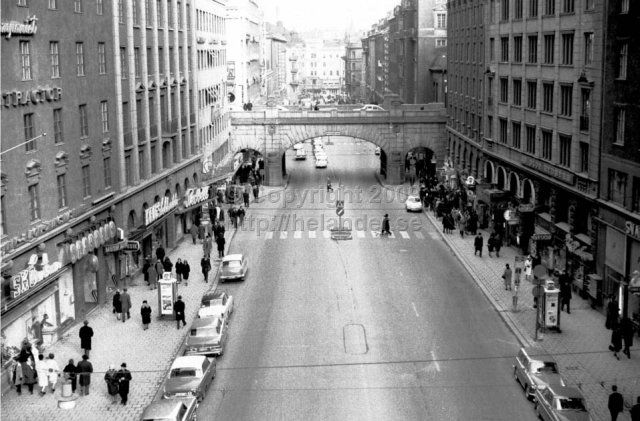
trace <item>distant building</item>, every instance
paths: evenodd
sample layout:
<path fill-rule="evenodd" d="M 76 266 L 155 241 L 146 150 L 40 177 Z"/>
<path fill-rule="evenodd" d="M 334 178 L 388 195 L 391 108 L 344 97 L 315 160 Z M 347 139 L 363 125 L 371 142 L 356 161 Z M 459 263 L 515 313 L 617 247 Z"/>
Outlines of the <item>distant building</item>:
<path fill-rule="evenodd" d="M 362 82 L 363 66 L 362 47 L 361 43 L 350 42 L 345 46 L 344 65 L 344 93 L 348 101 L 358 102 L 362 102 Z"/>

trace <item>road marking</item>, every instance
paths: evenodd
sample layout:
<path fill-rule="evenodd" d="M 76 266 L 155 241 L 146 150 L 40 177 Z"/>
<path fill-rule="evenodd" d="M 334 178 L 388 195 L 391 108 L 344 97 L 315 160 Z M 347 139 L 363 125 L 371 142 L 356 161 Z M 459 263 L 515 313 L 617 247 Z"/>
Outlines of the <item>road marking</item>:
<path fill-rule="evenodd" d="M 422 232 L 418 231 L 416 231 L 415 234 L 416 238 L 422 240 L 424 239 L 424 236 Z"/>
<path fill-rule="evenodd" d="M 380 237 L 380 232 L 376 231 L 371 231 L 372 236 L 373 238 L 377 238 Z"/>
<path fill-rule="evenodd" d="M 405 231 L 399 231 L 400 234 L 403 239 L 409 239 L 409 234 Z"/>
<path fill-rule="evenodd" d="M 417 315 L 415 316 L 419 318 L 419 315 L 416 308 L 415 304 L 412 301 L 412 306 L 415 314 Z"/>
<path fill-rule="evenodd" d="M 288 233 L 287 231 L 281 231 L 280 234 L 280 239 L 287 239 Z"/>
<path fill-rule="evenodd" d="M 316 231 L 309 231 L 309 238 L 316 238 Z"/>
<path fill-rule="evenodd" d="M 300 239 L 302 235 L 302 232 L 300 231 L 295 231 L 294 234 L 294 239 Z"/>
<path fill-rule="evenodd" d="M 273 231 L 267 231 L 265 234 L 265 239 L 272 239 L 273 237 Z"/>
<path fill-rule="evenodd" d="M 434 231 L 430 231 L 429 234 L 432 239 L 437 240 L 440 238 L 440 234 L 438 232 Z"/>
<path fill-rule="evenodd" d="M 326 238 L 330 238 L 331 236 L 331 232 L 328 230 L 323 230 L 323 237 Z"/>
<path fill-rule="evenodd" d="M 433 360 L 433 362 L 437 371 L 437 372 L 441 372 L 440 367 L 435 354 L 434 351 L 431 351 L 431 355 Z"/>
<path fill-rule="evenodd" d="M 392 230 L 391 234 L 388 235 L 389 238 L 395 239 L 396 237 L 395 238 L 395 234 Z"/>
<path fill-rule="evenodd" d="M 357 237 L 358 238 L 365 238 L 365 231 L 356 231 Z"/>

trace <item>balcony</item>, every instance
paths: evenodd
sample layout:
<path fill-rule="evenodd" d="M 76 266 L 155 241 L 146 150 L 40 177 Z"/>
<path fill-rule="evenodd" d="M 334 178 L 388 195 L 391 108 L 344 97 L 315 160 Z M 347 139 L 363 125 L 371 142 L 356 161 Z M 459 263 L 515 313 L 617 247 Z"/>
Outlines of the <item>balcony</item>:
<path fill-rule="evenodd" d="M 580 131 L 589 131 L 589 117 L 587 116 L 580 116 Z"/>

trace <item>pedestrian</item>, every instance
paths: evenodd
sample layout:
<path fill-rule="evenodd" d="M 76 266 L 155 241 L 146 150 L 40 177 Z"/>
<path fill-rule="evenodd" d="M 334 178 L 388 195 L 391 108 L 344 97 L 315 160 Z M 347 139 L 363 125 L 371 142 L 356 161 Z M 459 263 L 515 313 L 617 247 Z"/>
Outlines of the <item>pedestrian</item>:
<path fill-rule="evenodd" d="M 90 354 L 92 343 L 92 338 L 94 334 L 93 329 L 89 326 L 89 322 L 85 319 L 82 326 L 79 331 L 79 336 L 81 340 L 81 347 L 84 351 L 85 355 L 89 356 Z"/>
<path fill-rule="evenodd" d="M 204 256 L 201 260 L 201 267 L 205 283 L 209 282 L 208 281 L 208 274 L 211 269 L 211 265 L 210 260 L 208 256 Z"/>
<path fill-rule="evenodd" d="M 253 191 L 254 201 L 257 201 L 259 196 L 259 186 L 256 184 L 255 184 L 252 189 Z"/>
<path fill-rule="evenodd" d="M 11 383 L 15 386 L 17 394 L 21 395 L 22 391 L 23 377 L 23 370 L 21 365 L 19 361 L 19 356 L 15 356 L 12 362 L 11 379 L 10 378 Z"/>
<path fill-rule="evenodd" d="M 624 346 L 623 353 L 630 359 L 630 348 L 633 344 L 633 337 L 635 333 L 635 329 L 631 320 L 631 319 L 625 316 L 620 322 L 621 335 L 624 342 Z"/>
<path fill-rule="evenodd" d="M 223 235 L 216 237 L 216 241 L 218 253 L 218 257 L 220 258 L 224 257 L 224 249 L 226 241 L 224 236 Z"/>
<path fill-rule="evenodd" d="M 46 327 L 52 327 L 53 325 L 48 320 L 49 315 L 45 313 L 42 317 L 42 321 L 38 321 L 37 317 L 33 317 L 32 322 L 30 329 L 33 336 L 35 340 L 35 345 L 39 352 L 43 352 L 44 350 L 43 329 Z"/>
<path fill-rule="evenodd" d="M 482 257 L 482 252 L 484 240 L 481 233 L 477 233 L 476 237 L 474 239 L 474 255 L 479 255 L 479 257 Z"/>
<path fill-rule="evenodd" d="M 66 382 L 70 382 L 72 389 L 72 393 L 75 393 L 77 388 L 77 368 L 74 363 L 74 359 L 69 359 L 68 364 L 64 367 L 63 372 L 64 378 Z"/>
<path fill-rule="evenodd" d="M 127 288 L 123 288 L 123 292 L 121 295 L 122 318 L 123 323 L 128 319 L 130 318 L 131 299 L 130 296 L 127 291 Z"/>
<path fill-rule="evenodd" d="M 112 301 L 113 309 L 113 313 L 116 314 L 117 320 L 120 320 L 120 317 L 122 312 L 121 295 L 119 289 L 116 289 Z"/>
<path fill-rule="evenodd" d="M 175 264 L 176 279 L 178 284 L 180 284 L 182 281 L 182 276 L 183 264 L 181 259 L 179 258 L 178 258 Z"/>
<path fill-rule="evenodd" d="M 177 323 L 177 329 L 180 329 L 180 323 L 182 320 L 183 326 L 186 326 L 185 315 L 185 304 L 182 300 L 182 296 L 178 296 L 177 300 L 174 304 L 174 308 L 175 316 Z"/>
<path fill-rule="evenodd" d="M 146 256 L 144 260 L 144 264 L 142 269 L 143 277 L 144 275 L 144 280 L 149 286 L 149 274 L 148 272 L 151 265 L 149 256 Z"/>
<path fill-rule="evenodd" d="M 217 221 L 214 227 L 214 236 L 216 237 L 220 236 L 224 236 L 226 230 L 225 229 L 224 225 Z"/>
<path fill-rule="evenodd" d="M 640 421 L 640 396 L 638 396 L 636 402 L 636 404 L 631 408 L 630 413 L 631 417 L 631 421 Z"/>
<path fill-rule="evenodd" d="M 605 327 L 608 329 L 614 329 L 618 324 L 619 310 L 618 303 L 615 296 L 612 295 L 609 302 L 607 306 L 606 317 Z"/>
<path fill-rule="evenodd" d="M 327 178 L 327 192 L 333 192 L 333 190 L 330 178 Z"/>
<path fill-rule="evenodd" d="M 148 270 L 149 278 L 149 289 L 152 290 L 156 289 L 157 287 L 158 278 L 158 274 L 156 269 L 155 260 L 150 266 Z"/>
<path fill-rule="evenodd" d="M 245 189 L 243 193 L 243 196 L 244 206 L 248 208 L 250 204 L 250 195 L 247 189 Z"/>
<path fill-rule="evenodd" d="M 244 207 L 241 204 L 240 206 L 237 213 L 238 217 L 238 224 L 242 227 L 246 212 Z"/>
<path fill-rule="evenodd" d="M 570 302 L 572 298 L 571 282 L 564 278 L 562 283 L 561 281 L 560 288 L 561 310 L 563 311 L 566 304 L 566 310 L 569 315 L 570 313 Z"/>
<path fill-rule="evenodd" d="M 110 364 L 108 369 L 104 377 L 107 386 L 108 394 L 110 395 L 112 404 L 117 402 L 117 397 L 119 389 L 119 382 L 117 376 L 117 372 L 114 364 Z"/>
<path fill-rule="evenodd" d="M 164 271 L 164 265 L 162 260 L 157 259 L 155 263 L 155 268 L 157 275 L 157 280 L 158 280 L 162 279 Z"/>
<path fill-rule="evenodd" d="M 532 281 L 533 260 L 531 255 L 528 255 L 526 259 L 525 260 L 524 265 L 525 279 L 528 281 Z"/>
<path fill-rule="evenodd" d="M 613 355 L 619 360 L 619 358 L 617 354 L 622 348 L 622 331 L 620 327 L 621 326 L 616 326 L 613 330 L 611 336 L 611 344 L 609 347 L 610 350 L 613 351 Z"/>
<path fill-rule="evenodd" d="M 232 223 L 233 223 L 234 228 L 237 228 L 237 208 L 234 206 L 228 210 L 228 214 Z"/>
<path fill-rule="evenodd" d="M 26 385 L 30 393 L 33 394 L 34 386 L 36 383 L 37 374 L 35 368 L 35 362 L 31 359 L 22 360 L 18 356 L 18 364 L 20 367 L 22 378 L 22 385 Z M 21 388 L 18 393 L 21 394 Z"/>
<path fill-rule="evenodd" d="M 190 228 L 190 232 L 192 239 L 192 241 L 194 245 L 196 244 L 196 240 L 198 236 L 198 227 L 196 226 L 194 221 L 192 221 Z"/>
<path fill-rule="evenodd" d="M 511 290 L 512 288 L 512 284 L 511 286 L 512 280 L 512 271 L 508 263 L 505 265 L 505 269 L 502 275 L 502 277 L 504 281 L 505 290 Z"/>
<path fill-rule="evenodd" d="M 38 385 L 40 388 L 40 395 L 42 396 L 46 394 L 46 390 L 48 385 L 48 370 L 47 363 L 45 359 L 43 354 L 39 354 L 38 359 L 35 363 L 36 374 L 38 381 Z"/>
<path fill-rule="evenodd" d="M 623 411 L 624 405 L 624 400 L 622 395 L 617 391 L 617 385 L 611 385 L 612 392 L 609 396 L 608 403 L 608 407 L 611 417 L 611 421 L 616 421 L 619 414 Z"/>
<path fill-rule="evenodd" d="M 93 371 L 93 367 L 90 361 L 88 355 L 82 355 L 82 361 L 79 362 L 77 366 L 77 371 L 79 379 L 80 391 L 81 396 L 85 395 L 89 395 L 89 391 L 91 379 L 91 374 Z"/>
<path fill-rule="evenodd" d="M 19 356 L 19 361 L 23 362 L 26 361 L 31 361 L 33 366 L 35 363 L 35 357 L 32 351 L 32 346 L 30 342 L 29 342 L 27 338 L 24 338 L 21 345 L 21 350 Z"/>
<path fill-rule="evenodd" d="M 116 378 L 118 382 L 118 392 L 121 398 L 121 405 L 126 405 L 127 404 L 130 382 L 132 378 L 131 374 L 127 367 L 126 363 L 121 363 L 121 369 L 116 373 Z"/>
<path fill-rule="evenodd" d="M 55 360 L 55 355 L 52 353 L 50 353 L 46 362 L 48 382 L 51 386 L 51 393 L 55 392 L 56 385 L 60 376 L 60 370 L 58 364 Z"/>
<path fill-rule="evenodd" d="M 169 257 L 167 255 L 163 261 L 163 266 L 164 272 L 168 272 L 171 273 L 173 269 L 173 264 Z"/>
<path fill-rule="evenodd" d="M 212 240 L 211 235 L 207 235 L 206 239 L 203 242 L 203 252 L 204 256 L 210 256 L 212 248 Z"/>
<path fill-rule="evenodd" d="M 161 246 L 163 245 L 159 245 L 156 249 L 156 257 L 158 261 L 162 262 L 164 259 L 166 253 L 164 248 Z"/>
<path fill-rule="evenodd" d="M 388 214 L 385 214 L 382 221 L 382 228 L 381 235 L 385 235 L 386 234 L 391 235 L 390 227 L 390 223 Z"/>
<path fill-rule="evenodd" d="M 151 316 L 152 310 L 150 306 L 148 304 L 146 300 L 144 300 L 142 304 L 140 313 L 141 313 L 142 322 L 143 326 L 143 330 L 147 330 L 149 325 L 151 321 Z"/>
<path fill-rule="evenodd" d="M 487 241 L 487 244 L 489 257 L 492 257 L 492 254 L 494 250 L 495 244 L 495 235 L 496 234 L 492 233 Z"/>
<path fill-rule="evenodd" d="M 464 234 L 466 229 L 466 217 L 462 215 L 460 215 L 458 222 L 458 227 L 461 238 L 464 238 Z"/>
<path fill-rule="evenodd" d="M 182 259 L 182 269 L 181 273 L 186 287 L 188 284 L 188 280 L 190 271 L 190 267 L 188 262 L 186 259 Z"/>
<path fill-rule="evenodd" d="M 496 253 L 496 257 L 498 258 L 500 257 L 499 253 L 502 246 L 502 240 L 500 234 L 496 234 L 494 238 L 494 246 Z"/>

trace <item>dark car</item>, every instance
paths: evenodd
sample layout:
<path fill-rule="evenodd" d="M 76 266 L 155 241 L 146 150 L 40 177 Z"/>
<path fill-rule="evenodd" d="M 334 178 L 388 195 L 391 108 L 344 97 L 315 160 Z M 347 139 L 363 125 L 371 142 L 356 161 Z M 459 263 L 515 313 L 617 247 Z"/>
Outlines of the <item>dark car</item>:
<path fill-rule="evenodd" d="M 195 397 L 199 402 L 203 399 L 215 376 L 216 370 L 216 364 L 215 360 L 210 360 L 204 356 L 180 356 L 175 359 L 172 365 L 164 387 L 163 398 L 165 399 L 189 397 Z"/>
<path fill-rule="evenodd" d="M 536 400 L 535 409 L 537 416 L 544 421 L 591 421 L 592 419 L 589 415 L 585 404 L 585 400 L 581 392 L 577 388 L 555 385 L 541 388 L 536 390 L 535 397 Z"/>
<path fill-rule="evenodd" d="M 550 385 L 556 385 L 565 386 L 564 381 L 560 375 L 558 369 L 555 359 L 545 351 L 538 347 L 525 347 L 520 349 L 513 366 L 515 378 L 524 389 L 528 399 L 533 399 L 536 389 Z"/>
<path fill-rule="evenodd" d="M 214 316 L 195 318 L 190 327 L 189 332 L 185 340 L 185 355 L 223 356 L 227 336 L 225 319 Z"/>
<path fill-rule="evenodd" d="M 151 404 L 146 407 L 140 419 L 142 421 L 197 421 L 197 408 L 198 406 L 196 398 L 189 397 L 190 398 L 164 399 L 152 402 Z"/>

